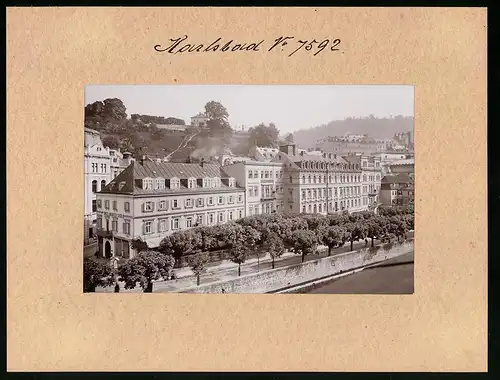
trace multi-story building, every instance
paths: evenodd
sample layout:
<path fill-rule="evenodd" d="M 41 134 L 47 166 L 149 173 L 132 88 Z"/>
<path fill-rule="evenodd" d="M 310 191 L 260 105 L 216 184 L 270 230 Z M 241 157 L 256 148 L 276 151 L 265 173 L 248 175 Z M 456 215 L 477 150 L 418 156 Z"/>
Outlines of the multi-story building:
<path fill-rule="evenodd" d="M 245 215 L 255 215 L 259 214 L 286 211 L 284 200 L 284 164 L 279 162 L 258 161 L 249 159 L 240 162 L 230 163 L 223 167 L 224 171 L 236 179 L 237 183 L 246 188 L 246 211 Z"/>
<path fill-rule="evenodd" d="M 245 215 L 245 189 L 238 184 L 235 178 L 229 175 L 217 164 L 172 163 L 142 159 L 131 164 L 97 194 L 97 218 L 99 253 L 106 257 L 116 256 L 128 258 L 133 256 L 132 241 L 139 238 L 144 241 L 151 247 L 157 247 L 163 238 L 175 231 L 187 229 L 197 226 L 210 226 L 238 219 Z"/>
<path fill-rule="evenodd" d="M 332 153 L 323 153 L 323 156 L 311 155 L 304 152 L 299 153 L 295 144 L 289 144 L 280 147 L 280 152 L 272 161 L 284 164 L 283 184 L 284 190 L 284 211 L 325 214 L 329 212 L 336 212 L 346 210 L 351 212 L 364 210 L 368 208 L 362 205 L 361 187 L 362 187 L 361 167 L 359 163 L 351 163 L 345 158 Z"/>
<path fill-rule="evenodd" d="M 369 209 L 374 208 L 378 204 L 379 200 L 380 187 L 381 185 L 382 171 L 381 160 L 379 156 L 367 156 L 365 155 L 361 157 L 362 164 L 361 165 L 362 169 L 363 191 L 363 206 L 367 205 Z"/>
<path fill-rule="evenodd" d="M 394 174 L 392 175 L 387 175 L 383 177 L 381 182 L 380 199 L 381 203 L 385 205 L 406 205 L 414 203 L 414 184 L 412 176 L 405 174 Z"/>
<path fill-rule="evenodd" d="M 84 246 L 95 242 L 96 234 L 96 212 L 97 206 L 96 193 L 100 190 L 123 170 L 126 168 L 133 159 L 130 153 L 125 153 L 103 146 L 99 132 L 85 127 L 84 136 Z"/>
<path fill-rule="evenodd" d="M 380 189 L 381 177 L 381 172 L 380 157 L 369 155 L 355 154 L 351 154 L 343 157 L 352 164 L 360 165 L 362 172 L 362 205 L 364 209 L 371 209 L 375 207 L 377 203 L 377 197 Z"/>

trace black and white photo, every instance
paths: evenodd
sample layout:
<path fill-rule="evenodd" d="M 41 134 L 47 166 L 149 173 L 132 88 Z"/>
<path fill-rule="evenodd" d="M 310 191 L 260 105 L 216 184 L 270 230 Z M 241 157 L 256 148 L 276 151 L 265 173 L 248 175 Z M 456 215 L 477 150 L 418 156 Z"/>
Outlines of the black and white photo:
<path fill-rule="evenodd" d="M 84 242 L 83 292 L 265 293 L 338 294 L 413 294 L 414 178 L 414 87 L 401 85 L 261 85 L 91 85 L 85 87 L 84 164 Z"/>

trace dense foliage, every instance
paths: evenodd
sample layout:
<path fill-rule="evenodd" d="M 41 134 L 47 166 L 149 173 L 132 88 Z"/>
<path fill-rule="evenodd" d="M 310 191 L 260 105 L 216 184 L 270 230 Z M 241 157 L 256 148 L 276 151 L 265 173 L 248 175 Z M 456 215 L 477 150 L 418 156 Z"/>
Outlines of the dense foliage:
<path fill-rule="evenodd" d="M 83 273 L 83 288 L 84 292 L 95 292 L 96 287 L 105 287 L 113 285 L 115 282 L 114 273 L 109 262 L 105 262 L 92 258 L 88 258 L 84 260 Z"/>
<path fill-rule="evenodd" d="M 324 245 L 328 247 L 330 253 L 333 248 L 342 246 L 347 242 L 353 243 L 360 240 L 367 239 L 378 239 L 389 242 L 393 239 L 402 239 L 408 231 L 414 228 L 413 206 L 410 207 L 385 207 L 380 209 L 381 214 L 375 214 L 367 211 L 348 215 L 329 214 L 331 215 L 283 213 L 265 214 L 250 216 L 222 225 L 197 227 L 187 230 L 175 232 L 163 239 L 158 250 L 179 260 L 183 257 L 188 257 L 199 252 L 210 252 L 226 250 L 229 259 L 238 264 L 242 264 L 251 255 L 255 255 L 258 250 L 264 250 L 270 252 L 272 259 L 281 256 L 286 249 L 292 250 L 303 257 L 315 251 L 317 245 Z"/>

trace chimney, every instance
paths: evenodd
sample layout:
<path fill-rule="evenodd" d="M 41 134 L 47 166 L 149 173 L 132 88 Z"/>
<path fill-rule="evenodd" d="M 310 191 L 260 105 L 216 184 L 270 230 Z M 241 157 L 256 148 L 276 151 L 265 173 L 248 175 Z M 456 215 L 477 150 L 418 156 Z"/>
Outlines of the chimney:
<path fill-rule="evenodd" d="M 146 156 L 144 155 L 142 155 L 140 162 L 141 165 L 144 165 L 144 163 L 146 160 Z"/>
<path fill-rule="evenodd" d="M 205 159 L 202 157 L 200 162 L 200 166 L 203 168 L 205 163 Z"/>
<path fill-rule="evenodd" d="M 300 154 L 302 156 L 304 156 L 304 151 L 301 151 Z"/>

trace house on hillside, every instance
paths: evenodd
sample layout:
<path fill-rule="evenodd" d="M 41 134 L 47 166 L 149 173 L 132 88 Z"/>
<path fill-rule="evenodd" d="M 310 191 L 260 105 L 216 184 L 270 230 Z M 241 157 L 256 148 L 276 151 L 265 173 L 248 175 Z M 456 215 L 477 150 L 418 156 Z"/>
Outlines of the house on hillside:
<path fill-rule="evenodd" d="M 209 119 L 209 118 L 205 113 L 201 113 L 201 112 L 196 115 L 192 117 L 191 118 L 191 125 L 197 126 L 200 127 L 204 127 L 206 126 Z"/>

